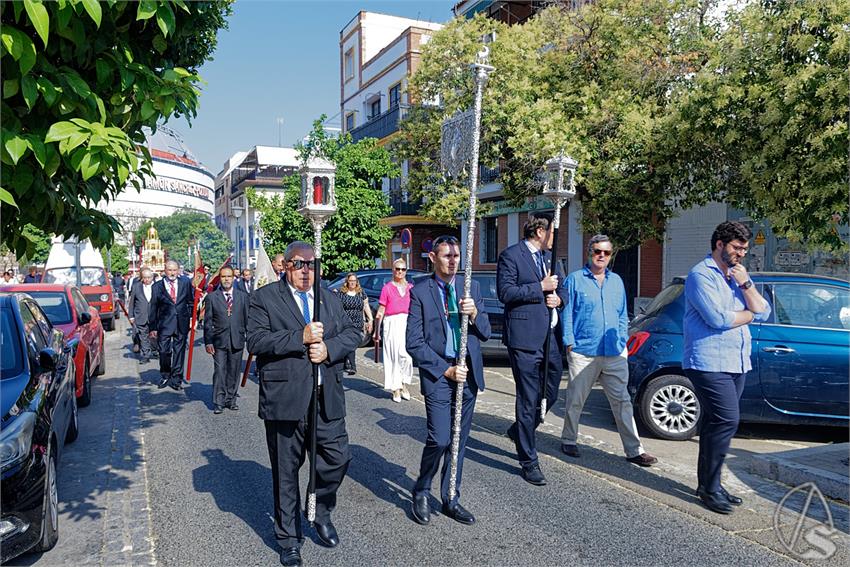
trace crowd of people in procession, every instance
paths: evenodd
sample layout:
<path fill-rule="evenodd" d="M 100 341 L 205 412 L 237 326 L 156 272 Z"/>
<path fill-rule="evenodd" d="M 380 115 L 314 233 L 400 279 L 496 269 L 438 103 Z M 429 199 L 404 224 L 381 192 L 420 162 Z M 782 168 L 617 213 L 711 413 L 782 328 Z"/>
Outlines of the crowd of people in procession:
<path fill-rule="evenodd" d="M 411 491 L 412 519 L 423 525 L 431 523 L 429 498 L 433 478 L 439 473 L 442 514 L 462 524 L 474 524 L 475 516 L 460 503 L 463 462 L 477 395 L 485 389 L 481 342 L 489 340 L 491 328 L 477 281 L 471 281 L 469 297 L 465 297 L 459 242 L 454 236 L 437 237 L 428 256 L 434 271 L 414 286 L 406 278 L 407 265 L 402 258 L 393 263 L 393 278 L 383 287 L 374 316 L 356 274 L 348 273 L 341 288 L 333 292 L 321 286 L 321 317 L 314 321 L 314 250 L 307 242 L 293 242 L 271 261 L 277 280 L 258 288 L 251 270 L 222 267 L 203 299 L 203 339 L 206 352 L 213 357 L 213 413 L 238 409 L 237 398 L 245 348 L 256 361 L 260 416 L 264 422 L 273 479 L 275 529 L 282 565 L 300 565 L 303 540 L 298 474 L 308 448 L 313 363 L 319 367 L 316 455 L 316 535 L 325 546 L 336 547 L 340 538 L 331 520 L 337 493 L 350 462 L 342 375 L 356 373 L 356 350 L 370 334 L 383 345 L 384 386 L 395 403 L 410 399 L 414 367 L 419 369 L 419 387 L 425 403 L 427 427 L 417 480 Z M 608 267 L 616 250 L 608 236 L 590 237 L 584 268 L 563 277 L 553 264 L 550 251 L 553 234 L 551 218 L 540 214 L 525 222 L 522 240 L 500 252 L 497 268 L 497 294 L 504 307 L 504 338 L 516 387 L 515 420 L 505 433 L 514 443 L 521 478 L 535 486 L 547 485 L 536 447 L 536 430 L 557 402 L 566 359 L 568 377 L 561 449 L 569 458 L 580 459 L 578 436 L 580 414 L 591 390 L 598 382 L 608 399 L 627 461 L 646 468 L 658 461 L 645 450 L 637 430 L 629 391 L 627 357 L 628 322 L 626 293 L 621 278 Z M 770 311 L 741 264 L 752 236 L 746 225 L 725 221 L 711 235 L 710 253 L 692 269 L 686 281 L 685 346 L 683 366 L 696 391 L 705 417 L 701 420 L 696 495 L 711 511 L 727 514 L 743 501 L 720 485 L 722 463 L 738 424 L 738 404 L 750 362 L 749 322 L 765 319 Z M 184 361 L 197 284 L 171 260 L 161 276 L 146 268 L 129 281 L 116 273 L 112 285 L 126 304 L 135 350 L 145 362 L 158 353 L 161 388 L 181 389 L 184 382 Z M 451 479 L 452 424 L 456 387 L 463 387 L 460 434 L 455 479 Z M 462 316 L 468 317 L 467 358 L 459 361 Z"/>

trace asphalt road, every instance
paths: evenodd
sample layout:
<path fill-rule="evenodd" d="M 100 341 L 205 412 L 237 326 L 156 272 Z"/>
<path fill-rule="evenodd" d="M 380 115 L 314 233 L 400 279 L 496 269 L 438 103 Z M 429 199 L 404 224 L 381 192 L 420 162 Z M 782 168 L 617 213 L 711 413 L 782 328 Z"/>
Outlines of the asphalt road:
<path fill-rule="evenodd" d="M 478 517 L 475 526 L 461 525 L 435 512 L 430 526 L 419 526 L 410 518 L 409 501 L 425 435 L 424 407 L 420 399 L 394 404 L 378 384 L 380 367 L 361 357 L 360 374 L 347 380 L 348 427 L 353 459 L 333 518 L 342 539 L 338 549 L 321 548 L 307 524 L 303 556 L 307 565 L 588 565 L 731 564 L 764 565 L 800 564 L 778 544 L 771 522 L 777 496 L 787 489 L 754 484 L 746 506 L 731 516 L 716 516 L 697 504 L 681 463 L 668 458 L 667 468 L 642 469 L 626 462 L 604 439 L 586 448 L 580 461 L 572 461 L 558 452 L 559 417 L 550 418 L 539 435 L 548 486 L 534 487 L 520 479 L 511 443 L 502 433 L 509 423 L 509 388 L 494 378 L 476 413 L 465 466 L 462 503 Z M 93 406 L 81 411 L 81 438 L 67 450 L 60 467 L 60 543 L 49 553 L 18 558 L 16 565 L 277 565 L 278 549 L 273 535 L 271 475 L 261 419 L 256 416 L 258 386 L 252 382 L 241 390 L 240 411 L 213 415 L 211 401 L 212 358 L 196 345 L 192 384 L 180 392 L 156 389 L 157 364 L 140 365 L 130 356 L 123 321 L 118 331 L 109 334 L 110 362 L 106 376 L 95 381 Z M 838 553 L 820 564 L 847 564 L 846 523 Z"/>

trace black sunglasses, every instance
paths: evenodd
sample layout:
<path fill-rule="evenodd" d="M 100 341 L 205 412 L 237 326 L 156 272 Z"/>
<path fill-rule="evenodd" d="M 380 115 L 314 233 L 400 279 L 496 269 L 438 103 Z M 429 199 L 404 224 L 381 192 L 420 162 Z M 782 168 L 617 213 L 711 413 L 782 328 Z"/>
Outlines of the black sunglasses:
<path fill-rule="evenodd" d="M 592 251 L 593 255 L 603 255 L 607 257 L 612 255 L 613 251 L 609 250 L 605 250 L 593 248 Z"/>
<path fill-rule="evenodd" d="M 306 266 L 309 270 L 313 270 L 315 266 L 315 260 L 290 260 L 295 270 L 302 270 Z"/>
<path fill-rule="evenodd" d="M 394 271 L 398 271 L 405 272 L 407 271 L 407 268 L 396 267 L 395 266 Z"/>

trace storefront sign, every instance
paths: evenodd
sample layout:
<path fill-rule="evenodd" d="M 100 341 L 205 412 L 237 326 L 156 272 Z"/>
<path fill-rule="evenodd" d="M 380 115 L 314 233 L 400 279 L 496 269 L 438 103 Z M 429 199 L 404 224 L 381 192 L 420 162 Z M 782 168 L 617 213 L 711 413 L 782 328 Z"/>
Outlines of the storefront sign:
<path fill-rule="evenodd" d="M 195 197 L 207 200 L 210 200 L 210 189 L 202 185 L 196 183 L 169 178 L 159 177 L 146 180 L 145 187 L 147 189 L 162 191 Z"/>
<path fill-rule="evenodd" d="M 496 216 L 522 212 L 528 212 L 542 210 L 553 210 L 553 203 L 547 198 L 540 196 L 536 196 L 535 198 L 527 200 L 522 206 L 511 206 L 509 202 L 505 200 L 486 202 L 481 203 L 484 212 L 484 216 Z"/>
<path fill-rule="evenodd" d="M 774 264 L 779 267 L 787 268 L 808 265 L 810 261 L 810 255 L 804 252 L 784 251 L 776 254 L 774 258 Z"/>

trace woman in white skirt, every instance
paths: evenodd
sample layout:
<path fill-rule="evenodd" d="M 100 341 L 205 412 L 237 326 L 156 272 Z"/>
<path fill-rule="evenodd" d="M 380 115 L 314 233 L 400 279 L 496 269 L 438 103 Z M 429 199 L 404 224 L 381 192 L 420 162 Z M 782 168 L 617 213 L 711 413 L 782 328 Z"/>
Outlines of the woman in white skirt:
<path fill-rule="evenodd" d="M 380 295 L 375 328 L 376 335 L 383 321 L 383 353 L 385 389 L 390 391 L 394 402 L 411 399 L 408 387 L 412 382 L 413 372 L 413 362 L 405 348 L 407 323 L 410 301 L 409 289 L 413 286 L 406 279 L 407 266 L 403 259 L 398 259 L 393 264 L 393 279 L 384 285 Z"/>

